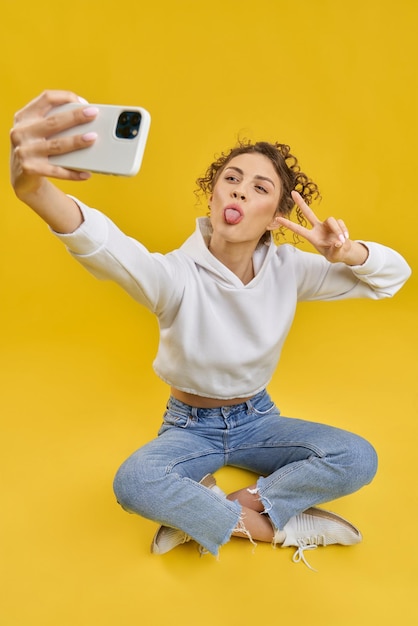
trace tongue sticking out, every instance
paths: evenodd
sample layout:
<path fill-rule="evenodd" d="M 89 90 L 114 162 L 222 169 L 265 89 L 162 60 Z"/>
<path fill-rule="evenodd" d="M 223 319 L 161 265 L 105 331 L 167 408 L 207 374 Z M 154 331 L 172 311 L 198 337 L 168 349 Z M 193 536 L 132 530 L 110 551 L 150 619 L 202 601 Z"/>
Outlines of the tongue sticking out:
<path fill-rule="evenodd" d="M 237 209 L 233 208 L 227 208 L 224 213 L 225 217 L 225 221 L 229 224 L 237 224 L 242 218 L 242 214 Z"/>

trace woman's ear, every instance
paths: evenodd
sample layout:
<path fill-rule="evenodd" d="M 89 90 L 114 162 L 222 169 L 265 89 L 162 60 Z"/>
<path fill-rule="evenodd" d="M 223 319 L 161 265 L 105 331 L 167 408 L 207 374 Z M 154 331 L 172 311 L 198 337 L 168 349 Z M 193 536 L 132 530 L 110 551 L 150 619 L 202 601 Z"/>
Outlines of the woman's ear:
<path fill-rule="evenodd" d="M 279 224 L 278 219 L 279 219 L 281 215 L 279 214 L 280 213 L 276 214 L 271 222 L 267 228 L 267 230 L 271 231 L 272 230 L 277 230 L 275 229 L 279 228 Z"/>

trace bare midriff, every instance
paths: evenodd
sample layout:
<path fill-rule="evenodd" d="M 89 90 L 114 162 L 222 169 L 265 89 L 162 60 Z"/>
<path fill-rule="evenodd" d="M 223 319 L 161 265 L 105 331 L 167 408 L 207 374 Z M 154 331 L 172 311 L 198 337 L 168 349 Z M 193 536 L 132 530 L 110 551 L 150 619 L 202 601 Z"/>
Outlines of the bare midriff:
<path fill-rule="evenodd" d="M 230 399 L 220 399 L 201 396 L 185 392 L 172 387 L 171 389 L 171 393 L 173 397 L 187 405 L 199 408 L 216 408 L 222 406 L 230 406 L 243 403 L 251 398 L 252 396 Z"/>

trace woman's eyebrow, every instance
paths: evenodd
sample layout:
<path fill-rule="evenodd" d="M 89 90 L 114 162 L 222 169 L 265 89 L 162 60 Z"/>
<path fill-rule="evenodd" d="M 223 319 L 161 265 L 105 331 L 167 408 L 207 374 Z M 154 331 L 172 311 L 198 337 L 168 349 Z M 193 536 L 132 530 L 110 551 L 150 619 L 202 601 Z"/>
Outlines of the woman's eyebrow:
<path fill-rule="evenodd" d="M 271 183 L 274 189 L 275 187 L 274 183 L 270 178 L 260 175 L 255 175 L 254 178 L 258 180 L 263 180 Z M 227 170 L 230 169 L 235 171 L 241 175 L 245 175 L 244 174 L 243 170 L 235 166 L 229 166 L 225 169 Z"/>
<path fill-rule="evenodd" d="M 271 183 L 274 189 L 275 187 L 274 182 L 269 178 L 264 176 L 258 175 L 257 174 L 254 178 L 258 180 L 263 180 Z"/>

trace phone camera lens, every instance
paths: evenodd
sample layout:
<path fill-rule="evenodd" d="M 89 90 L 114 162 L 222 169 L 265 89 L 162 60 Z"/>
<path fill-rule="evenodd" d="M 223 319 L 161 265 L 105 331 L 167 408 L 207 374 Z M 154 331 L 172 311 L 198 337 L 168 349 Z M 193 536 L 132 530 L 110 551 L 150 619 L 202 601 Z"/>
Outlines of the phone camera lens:
<path fill-rule="evenodd" d="M 120 129 L 120 135 L 123 139 L 124 138 L 128 139 L 130 135 L 130 128 L 126 126 Z"/>

